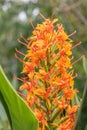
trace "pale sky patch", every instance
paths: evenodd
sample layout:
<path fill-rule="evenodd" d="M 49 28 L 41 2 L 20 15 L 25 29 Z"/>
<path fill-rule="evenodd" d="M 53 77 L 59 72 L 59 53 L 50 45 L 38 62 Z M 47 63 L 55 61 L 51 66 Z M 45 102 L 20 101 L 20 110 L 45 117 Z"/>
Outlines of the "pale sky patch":
<path fill-rule="evenodd" d="M 27 20 L 27 16 L 25 12 L 23 11 L 18 14 L 18 19 L 22 21 L 23 22 L 25 22 Z"/>

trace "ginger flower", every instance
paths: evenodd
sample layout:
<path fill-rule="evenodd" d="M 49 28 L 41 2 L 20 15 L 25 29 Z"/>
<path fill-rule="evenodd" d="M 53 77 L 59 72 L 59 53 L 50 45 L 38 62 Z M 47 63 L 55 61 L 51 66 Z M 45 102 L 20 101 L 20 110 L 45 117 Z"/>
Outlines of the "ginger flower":
<path fill-rule="evenodd" d="M 73 70 L 72 57 L 72 51 L 73 45 L 72 47 L 73 42 L 64 30 L 63 26 L 59 23 L 57 23 L 57 19 L 51 20 L 53 19 L 44 19 L 44 22 L 43 22 L 35 27 L 31 37 L 27 40 L 22 36 L 23 39 L 26 43 L 27 51 L 25 55 L 23 60 L 19 59 L 23 63 L 23 67 L 22 74 L 24 74 L 24 76 L 22 79 L 22 85 L 20 86 L 20 90 L 26 90 L 26 96 L 25 100 L 26 102 L 32 110 L 38 119 L 39 123 L 39 127 L 38 130 L 54 130 L 55 128 L 59 130 L 69 130 L 74 129 L 75 118 L 75 114 L 78 110 L 78 106 L 74 106 L 71 102 L 74 98 L 74 97 L 77 92 L 77 91 L 74 87 L 74 81 L 75 75 Z M 20 53 L 22 52 L 16 51 Z"/>

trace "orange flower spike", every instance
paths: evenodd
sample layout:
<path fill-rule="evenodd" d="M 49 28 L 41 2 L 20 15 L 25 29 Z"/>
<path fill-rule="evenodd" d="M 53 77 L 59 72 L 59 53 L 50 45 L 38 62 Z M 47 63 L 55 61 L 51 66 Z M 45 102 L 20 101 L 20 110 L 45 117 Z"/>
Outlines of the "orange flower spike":
<path fill-rule="evenodd" d="M 26 97 L 26 102 L 30 107 L 33 111 L 39 121 L 39 126 L 38 130 L 47 130 L 47 127 L 52 130 L 54 125 L 53 126 L 50 124 L 57 124 L 54 126 L 60 130 L 70 130 L 72 129 L 74 125 L 74 121 L 72 122 L 73 118 L 73 114 L 77 112 L 78 109 L 74 106 L 71 107 L 70 101 L 73 100 L 74 96 L 77 91 L 74 88 L 74 84 L 73 67 L 71 62 L 72 58 L 69 57 L 72 57 L 72 41 L 69 37 L 64 30 L 63 26 L 61 24 L 57 24 L 55 23 L 59 20 L 56 19 L 52 20 L 51 19 L 47 19 L 41 14 L 40 14 L 43 19 L 44 17 L 44 22 L 40 24 L 37 24 L 36 29 L 33 25 L 34 30 L 31 37 L 30 36 L 29 40 L 26 45 L 27 49 L 27 54 L 23 55 L 25 57 L 24 58 L 23 62 L 20 58 L 20 62 L 21 60 L 23 64 L 23 69 L 22 73 L 24 73 L 27 77 L 23 83 L 24 84 L 20 86 L 20 90 L 24 90 L 24 88 L 27 92 Z M 60 122 L 64 117 L 68 117 L 68 119 L 64 121 L 59 124 L 57 123 L 60 119 Z M 65 112 L 65 116 L 63 113 L 62 115 L 63 109 Z M 56 112 L 52 113 L 54 112 L 56 107 Z M 18 54 L 22 54 L 18 52 L 17 50 Z M 57 111 L 59 110 L 60 112 Z"/>

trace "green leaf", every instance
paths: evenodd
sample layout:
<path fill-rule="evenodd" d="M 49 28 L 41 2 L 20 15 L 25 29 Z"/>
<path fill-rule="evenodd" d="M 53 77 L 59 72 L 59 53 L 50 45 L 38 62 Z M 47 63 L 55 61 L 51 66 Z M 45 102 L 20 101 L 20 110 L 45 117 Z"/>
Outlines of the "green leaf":
<path fill-rule="evenodd" d="M 2 97 L 3 97 L 8 108 L 9 113 L 11 120 L 12 130 L 37 130 L 38 128 L 38 121 L 33 113 L 30 109 L 22 99 L 15 91 L 6 77 L 1 67 L 0 68 L 0 90 Z"/>
<path fill-rule="evenodd" d="M 85 130 L 87 123 L 87 83 L 86 86 L 85 86 L 82 100 L 80 108 L 78 115 L 77 122 L 76 120 L 75 129 L 73 130 Z"/>
<path fill-rule="evenodd" d="M 87 58 L 86 60 L 85 56 L 83 56 L 83 67 L 86 74 L 87 77 Z"/>
<path fill-rule="evenodd" d="M 75 130 L 85 130 L 87 125 L 87 80 L 84 88 L 84 90 L 82 100 L 80 108 L 78 115 L 78 116 L 75 126 Z M 86 74 L 87 76 L 87 60 L 84 56 L 83 58 L 83 66 Z"/>
<path fill-rule="evenodd" d="M 79 107 L 80 105 L 80 97 L 76 94 L 78 93 L 76 93 L 73 100 L 71 102 L 73 106 L 76 102 Z"/>
<path fill-rule="evenodd" d="M 1 101 L 0 100 L 0 130 L 11 130 L 10 125 L 10 123 L 8 119 L 6 114 L 7 114 L 5 110 L 6 108 L 4 110 L 4 107 Z M 1 100 L 1 96 L 0 99 Z M 1 93 L 0 92 L 0 94 L 1 94 Z"/>

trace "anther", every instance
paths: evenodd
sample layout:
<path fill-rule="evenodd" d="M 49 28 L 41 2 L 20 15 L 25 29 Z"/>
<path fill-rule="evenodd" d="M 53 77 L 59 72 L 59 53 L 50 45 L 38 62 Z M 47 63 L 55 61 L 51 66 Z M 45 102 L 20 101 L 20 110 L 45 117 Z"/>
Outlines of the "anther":
<path fill-rule="evenodd" d="M 39 12 L 39 14 L 45 21 L 46 19 L 44 15 L 41 15 L 43 14 Z"/>

